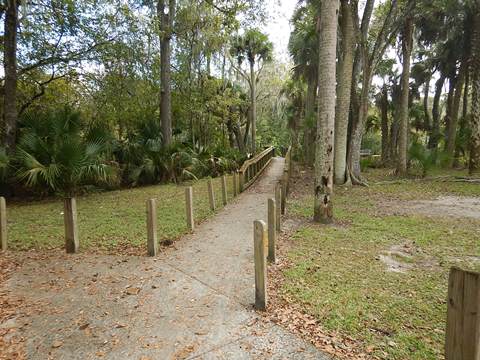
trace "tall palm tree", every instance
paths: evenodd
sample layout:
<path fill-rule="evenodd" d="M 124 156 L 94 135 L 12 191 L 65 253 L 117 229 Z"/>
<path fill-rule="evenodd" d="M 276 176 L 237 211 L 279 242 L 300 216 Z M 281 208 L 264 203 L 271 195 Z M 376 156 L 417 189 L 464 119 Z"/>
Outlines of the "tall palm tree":
<path fill-rule="evenodd" d="M 256 86 L 264 64 L 272 59 L 273 44 L 268 40 L 268 36 L 264 34 L 258 29 L 249 29 L 242 35 L 234 37 L 230 51 L 231 55 L 236 58 L 237 65 L 231 63 L 239 73 L 247 80 L 250 90 L 250 115 L 252 142 L 252 152 L 256 153 L 256 99 L 257 95 Z M 249 72 L 242 70 L 242 64 L 246 58 L 248 62 L 249 68 Z"/>
<path fill-rule="evenodd" d="M 341 48 L 339 56 L 338 70 L 337 94 L 335 120 L 335 135 L 334 158 L 334 176 L 336 184 L 343 184 L 346 179 L 347 136 L 348 132 L 348 123 L 350 107 L 354 54 L 355 49 L 354 46 L 355 42 L 354 35 L 354 15 L 356 20 L 356 15 L 349 0 L 341 0 L 340 21 L 339 21 L 341 33 Z"/>
<path fill-rule="evenodd" d="M 472 46 L 471 51 L 471 64 L 470 64 L 472 84 L 471 111 L 471 141 L 469 170 L 470 174 L 476 173 L 480 172 L 480 5 L 477 0 L 476 4 L 472 2 L 473 27 L 472 29 L 471 42 Z"/>
<path fill-rule="evenodd" d="M 397 173 L 401 175 L 406 174 L 407 170 L 408 126 L 408 119 L 409 90 L 410 64 L 413 41 L 413 21 L 412 17 L 406 17 L 405 24 L 402 35 L 402 67 L 403 67 L 401 79 L 401 91 L 399 115 L 399 121 L 400 125 L 399 132 L 399 147 L 398 151 L 399 153 L 397 165 Z"/>
<path fill-rule="evenodd" d="M 317 132 L 315 148 L 315 161 L 314 220 L 318 222 L 329 223 L 333 220 L 332 198 L 333 192 L 334 126 L 335 115 L 336 71 L 337 20 L 339 4 L 338 0 L 321 1 L 320 18 L 319 41 L 319 61 L 318 80 L 319 86 L 318 103 Z"/>
<path fill-rule="evenodd" d="M 175 14 L 176 0 L 169 0 L 167 7 L 164 0 L 158 0 L 157 5 L 157 15 L 160 22 L 160 41 L 161 45 L 160 64 L 161 87 L 160 94 L 160 118 L 163 141 L 164 146 L 167 147 L 172 143 L 172 125 L 171 102 L 171 41 L 173 33 L 173 22 Z"/>
<path fill-rule="evenodd" d="M 312 3 L 297 8 L 292 18 L 293 30 L 290 36 L 288 47 L 289 51 L 294 63 L 293 74 L 294 80 L 306 82 L 307 86 L 305 98 L 305 112 L 303 122 L 303 131 L 304 161 L 308 164 L 313 165 L 314 157 L 314 143 L 316 127 L 315 120 L 315 103 L 317 94 L 318 82 L 318 32 L 316 25 L 318 22 L 318 11 Z"/>

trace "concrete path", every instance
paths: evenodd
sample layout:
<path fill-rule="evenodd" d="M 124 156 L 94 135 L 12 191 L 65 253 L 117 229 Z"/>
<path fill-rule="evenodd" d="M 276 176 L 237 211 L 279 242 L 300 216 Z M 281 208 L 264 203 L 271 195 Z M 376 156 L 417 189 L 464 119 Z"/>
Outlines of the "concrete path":
<path fill-rule="evenodd" d="M 209 220 L 197 227 L 194 234 L 186 236 L 176 243 L 176 249 L 170 249 L 157 258 L 137 257 L 100 256 L 84 254 L 72 256 L 60 255 L 53 259 L 31 261 L 9 280 L 7 287 L 15 293 L 26 297 L 32 314 L 9 325 L 19 327 L 26 340 L 28 358 L 35 359 L 216 359 L 329 359 L 313 347 L 282 328 L 259 318 L 252 308 L 254 297 L 253 252 L 253 219 L 266 219 L 267 198 L 273 196 L 274 182 L 282 175 L 283 159 L 275 158 L 257 183 Z"/>

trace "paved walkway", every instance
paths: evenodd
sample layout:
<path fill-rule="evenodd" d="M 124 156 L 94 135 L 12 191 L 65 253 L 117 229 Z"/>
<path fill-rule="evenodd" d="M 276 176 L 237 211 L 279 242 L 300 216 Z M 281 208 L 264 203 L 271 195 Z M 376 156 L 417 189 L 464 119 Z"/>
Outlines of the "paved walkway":
<path fill-rule="evenodd" d="M 197 227 L 194 234 L 186 236 L 176 243 L 176 248 L 161 254 L 158 258 L 79 255 L 71 256 L 63 255 L 55 259 L 31 261 L 9 280 L 8 287 L 32 304 L 32 315 L 11 326 L 24 325 L 21 332 L 26 338 L 28 356 L 32 359 L 212 359 L 329 359 L 309 344 L 275 324 L 260 319 L 252 309 L 254 296 L 253 253 L 253 219 L 266 219 L 266 199 L 273 195 L 274 182 L 282 175 L 283 159 L 275 157 L 257 184 L 229 204 L 214 217 Z"/>

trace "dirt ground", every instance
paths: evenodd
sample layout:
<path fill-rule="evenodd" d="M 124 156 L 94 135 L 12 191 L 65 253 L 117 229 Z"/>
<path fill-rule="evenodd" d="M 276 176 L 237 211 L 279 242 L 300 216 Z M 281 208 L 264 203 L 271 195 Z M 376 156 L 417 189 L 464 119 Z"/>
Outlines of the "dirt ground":
<path fill-rule="evenodd" d="M 480 198 L 459 196 L 441 196 L 436 199 L 432 200 L 414 201 L 408 202 L 405 207 L 405 211 L 424 215 L 450 217 L 456 217 L 460 218 L 465 217 L 476 219 L 480 219 Z"/>

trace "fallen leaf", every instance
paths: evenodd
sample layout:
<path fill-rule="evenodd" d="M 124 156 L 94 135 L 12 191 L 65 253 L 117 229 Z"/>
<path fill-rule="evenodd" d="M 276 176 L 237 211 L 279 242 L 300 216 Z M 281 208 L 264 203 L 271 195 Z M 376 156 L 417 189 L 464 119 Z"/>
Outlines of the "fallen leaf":
<path fill-rule="evenodd" d="M 140 288 L 136 287 L 131 287 L 126 290 L 126 294 L 131 295 L 136 295 L 140 292 Z"/>
<path fill-rule="evenodd" d="M 59 340 L 55 340 L 52 344 L 52 348 L 58 348 L 62 346 L 63 344 L 63 342 Z"/>

